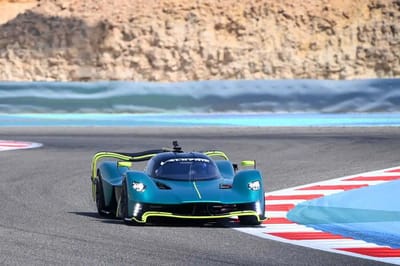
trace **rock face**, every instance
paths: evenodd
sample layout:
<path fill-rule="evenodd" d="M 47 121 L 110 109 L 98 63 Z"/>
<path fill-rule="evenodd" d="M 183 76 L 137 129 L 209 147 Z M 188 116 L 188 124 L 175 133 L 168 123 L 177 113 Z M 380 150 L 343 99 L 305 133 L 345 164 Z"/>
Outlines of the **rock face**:
<path fill-rule="evenodd" d="M 328 79 L 346 79 L 384 77 L 400 77 L 400 0 L 304 0 L 300 1 L 284 0 L 280 1 L 272 0 L 199 0 L 195 1 L 173 0 L 118 0 L 40 0 L 35 7 L 27 10 L 0 26 L 0 80 L 59 80 L 63 81 L 96 80 L 176 81 L 218 79 L 291 79 L 295 78 Z"/>

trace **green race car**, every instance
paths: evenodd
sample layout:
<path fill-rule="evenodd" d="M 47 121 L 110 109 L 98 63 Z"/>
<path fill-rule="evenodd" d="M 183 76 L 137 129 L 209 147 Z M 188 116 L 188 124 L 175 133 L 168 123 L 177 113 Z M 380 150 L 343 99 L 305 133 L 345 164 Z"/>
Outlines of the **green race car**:
<path fill-rule="evenodd" d="M 101 216 L 118 217 L 128 223 L 143 224 L 156 217 L 165 217 L 187 219 L 212 220 L 238 217 L 241 224 L 246 225 L 258 225 L 265 219 L 265 205 L 262 174 L 256 168 L 255 161 L 242 161 L 241 165 L 247 169 L 239 170 L 237 165 L 230 162 L 226 154 L 220 151 L 184 152 L 175 140 L 173 149 L 148 150 L 143 152 L 134 153 L 100 152 L 95 154 L 92 161 L 92 190 L 93 198 L 96 202 L 98 212 Z M 144 170 L 134 170 L 132 166 L 138 162 L 148 161 Z"/>

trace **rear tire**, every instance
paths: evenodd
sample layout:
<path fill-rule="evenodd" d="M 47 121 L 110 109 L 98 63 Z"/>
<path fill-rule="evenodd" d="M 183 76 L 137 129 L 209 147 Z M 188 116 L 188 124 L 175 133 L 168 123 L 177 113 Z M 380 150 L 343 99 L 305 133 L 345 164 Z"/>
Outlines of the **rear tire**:
<path fill-rule="evenodd" d="M 101 175 L 100 171 L 97 172 L 96 189 L 96 204 L 98 213 L 101 217 L 114 218 L 116 217 L 116 203 L 114 195 L 115 194 L 113 191 L 113 195 L 109 207 L 106 206 L 104 194 L 103 184 Z"/>
<path fill-rule="evenodd" d="M 98 214 L 103 217 L 109 216 L 106 210 L 105 209 L 105 204 L 104 195 L 101 177 L 100 173 L 98 171 L 98 178 L 97 176 L 95 187 L 96 185 L 96 203 Z"/>
<path fill-rule="evenodd" d="M 260 225 L 261 223 L 257 218 L 256 216 L 239 216 L 239 220 L 241 225 Z"/>

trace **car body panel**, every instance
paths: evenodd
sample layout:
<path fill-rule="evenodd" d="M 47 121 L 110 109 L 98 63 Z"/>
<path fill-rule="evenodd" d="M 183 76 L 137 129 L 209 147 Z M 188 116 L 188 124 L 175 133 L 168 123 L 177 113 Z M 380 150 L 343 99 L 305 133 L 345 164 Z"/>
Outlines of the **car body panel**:
<path fill-rule="evenodd" d="M 232 164 L 230 161 L 222 160 L 219 160 L 215 161 L 218 168 L 222 176 L 226 179 L 233 179 L 234 175 L 235 177 L 235 172 Z"/>

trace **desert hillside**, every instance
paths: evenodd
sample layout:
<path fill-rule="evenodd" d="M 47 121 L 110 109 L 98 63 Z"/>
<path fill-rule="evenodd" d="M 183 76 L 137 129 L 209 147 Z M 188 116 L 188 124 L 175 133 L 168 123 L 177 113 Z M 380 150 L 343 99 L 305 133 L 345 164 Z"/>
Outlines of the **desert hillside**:
<path fill-rule="evenodd" d="M 180 0 L 42 0 L 36 1 L 0 0 L 0 80 L 74 80 L 106 80 L 173 81 L 220 79 L 291 79 L 295 78 L 330 79 L 350 79 L 384 77 L 400 77 L 400 0 L 304 0 L 300 1 L 286 0 L 198 0 L 194 1 Z"/>

